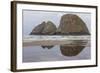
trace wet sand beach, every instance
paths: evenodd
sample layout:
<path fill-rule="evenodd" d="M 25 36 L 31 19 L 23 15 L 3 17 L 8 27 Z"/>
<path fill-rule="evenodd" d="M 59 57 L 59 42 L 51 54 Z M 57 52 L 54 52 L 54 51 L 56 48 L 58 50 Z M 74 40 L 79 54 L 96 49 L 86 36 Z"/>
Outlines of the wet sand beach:
<path fill-rule="evenodd" d="M 62 40 L 61 42 L 59 38 L 58 42 L 56 37 L 56 40 L 52 39 L 51 43 L 49 38 L 48 37 L 49 41 L 48 40 L 44 40 L 46 41 L 43 43 L 42 38 L 40 42 L 38 38 L 37 42 L 38 40 L 37 45 L 36 43 L 35 45 L 36 41 L 34 42 L 30 42 L 30 39 L 29 41 L 27 40 L 25 45 L 25 41 L 24 40 L 23 47 L 23 62 L 29 63 L 30 62 L 38 62 L 53 61 L 60 61 L 67 60 L 65 61 L 70 60 L 82 60 L 91 59 L 91 53 L 90 40 L 88 40 L 88 43 L 87 44 L 83 44 L 87 42 L 86 38 L 85 38 L 81 40 L 79 40 L 77 38 L 73 41 L 72 42 L 73 38 L 72 40 L 67 40 L 68 41 L 66 42 L 66 40 Z M 74 43 L 78 40 L 79 42 L 78 45 L 81 46 L 86 46 L 79 54 L 75 56 L 71 56 L 71 57 L 63 55 L 61 51 L 60 46 L 64 44 L 65 43 L 67 43 L 67 44 L 68 46 L 75 45 L 77 44 L 69 44 L 71 43 L 75 42 Z M 43 44 L 46 46 L 55 45 L 53 47 L 49 49 L 47 48 L 43 48 L 42 49 Z M 89 38 L 88 36 L 87 39 L 89 39 Z M 34 37 L 33 41 L 35 39 L 36 40 Z M 42 45 L 38 45 L 41 44 L 42 44 Z M 58 45 L 59 44 L 61 45 Z"/>

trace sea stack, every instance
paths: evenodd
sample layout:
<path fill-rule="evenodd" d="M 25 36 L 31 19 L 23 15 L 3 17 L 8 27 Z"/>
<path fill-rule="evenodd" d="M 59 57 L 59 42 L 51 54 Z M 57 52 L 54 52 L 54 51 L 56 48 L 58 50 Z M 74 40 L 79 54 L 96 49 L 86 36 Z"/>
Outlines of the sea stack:
<path fill-rule="evenodd" d="M 47 21 L 47 24 L 44 20 L 43 22 L 34 28 L 30 34 L 31 35 L 36 35 L 34 34 L 41 35 L 54 35 L 55 34 L 57 29 L 54 23 L 50 21 Z"/>
<path fill-rule="evenodd" d="M 41 35 L 43 30 L 45 27 L 46 22 L 43 21 L 43 22 L 34 28 L 30 34 L 31 35 Z"/>
<path fill-rule="evenodd" d="M 57 34 L 62 35 L 76 35 L 74 36 L 81 35 L 90 35 L 89 31 L 85 23 L 78 15 L 72 14 L 66 14 L 62 16 L 61 19 L 60 24 L 57 30 Z M 61 45 L 60 47 L 61 53 L 65 56 L 75 56 L 79 54 L 84 48 L 86 46 L 78 45 L 79 44 L 69 46 L 65 44 L 66 45 Z M 87 42 L 86 43 L 87 45 Z"/>
<path fill-rule="evenodd" d="M 55 34 L 57 29 L 54 23 L 50 21 L 45 22 L 44 20 L 43 22 L 34 28 L 30 34 L 31 35 L 54 35 Z M 48 48 L 49 49 L 53 47 L 52 45 L 50 46 L 42 46 L 42 48 Z"/>
<path fill-rule="evenodd" d="M 90 34 L 86 25 L 84 21 L 78 16 L 74 14 L 66 14 L 62 16 L 60 22 L 60 24 L 57 30 L 57 33 L 63 35 L 61 34 L 70 35 L 89 35 Z"/>

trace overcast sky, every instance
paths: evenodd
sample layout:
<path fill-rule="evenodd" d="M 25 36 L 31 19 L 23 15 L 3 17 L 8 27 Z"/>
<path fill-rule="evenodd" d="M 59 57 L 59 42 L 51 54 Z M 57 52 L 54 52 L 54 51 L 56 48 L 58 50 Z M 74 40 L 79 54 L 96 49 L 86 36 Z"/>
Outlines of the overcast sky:
<path fill-rule="evenodd" d="M 82 13 L 68 12 L 58 12 L 44 11 L 37 11 L 27 10 L 23 10 L 23 29 L 22 27 L 23 31 L 23 35 L 29 35 L 29 34 L 32 30 L 34 27 L 38 25 L 44 21 L 51 21 L 58 27 L 60 23 L 61 16 L 65 14 L 75 14 L 79 16 L 86 24 L 90 32 L 91 17 L 91 14 L 89 13 Z"/>

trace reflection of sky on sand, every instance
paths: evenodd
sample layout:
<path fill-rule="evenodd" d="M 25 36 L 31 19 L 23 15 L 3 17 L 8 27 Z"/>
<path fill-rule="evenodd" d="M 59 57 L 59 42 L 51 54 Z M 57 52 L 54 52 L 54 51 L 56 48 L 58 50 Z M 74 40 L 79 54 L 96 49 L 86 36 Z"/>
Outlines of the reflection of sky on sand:
<path fill-rule="evenodd" d="M 44 48 L 44 49 L 40 46 L 34 46 L 24 47 L 23 50 L 23 62 L 34 62 L 47 61 L 57 61 L 70 60 L 80 60 L 85 59 L 83 60 L 88 59 L 90 59 L 91 58 L 90 53 L 90 47 L 88 46 L 84 48 L 82 52 L 75 56 L 70 57 L 66 56 L 63 55 L 60 50 L 60 46 L 57 45 L 55 46 L 54 47 L 50 49 Z"/>

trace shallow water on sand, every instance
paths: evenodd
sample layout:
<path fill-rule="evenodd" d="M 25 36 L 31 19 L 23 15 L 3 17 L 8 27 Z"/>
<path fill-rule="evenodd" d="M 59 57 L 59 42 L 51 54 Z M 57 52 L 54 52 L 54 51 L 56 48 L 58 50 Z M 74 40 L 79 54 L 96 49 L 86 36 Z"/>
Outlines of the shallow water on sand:
<path fill-rule="evenodd" d="M 70 60 L 82 60 L 91 59 L 91 50 L 90 46 L 86 46 L 78 55 L 69 57 L 70 56 L 65 56 L 61 53 L 60 48 L 60 46 L 58 45 L 56 45 L 50 49 L 46 48 L 42 48 L 41 46 L 33 46 L 23 47 L 23 51 L 22 56 L 23 54 L 23 60 L 22 61 L 27 63 L 30 62 L 36 62 L 51 61 L 60 61 L 67 60 L 65 61 Z"/>

